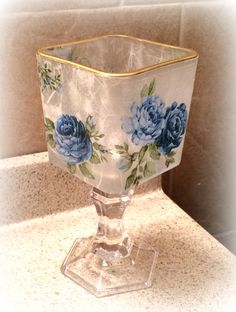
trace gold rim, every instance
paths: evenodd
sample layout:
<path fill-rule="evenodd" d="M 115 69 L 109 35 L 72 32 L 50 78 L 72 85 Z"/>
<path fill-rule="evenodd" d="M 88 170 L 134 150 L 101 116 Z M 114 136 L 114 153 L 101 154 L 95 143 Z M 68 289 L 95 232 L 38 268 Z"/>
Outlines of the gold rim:
<path fill-rule="evenodd" d="M 172 45 L 165 44 L 135 37 L 126 35 L 103 35 L 105 36 L 100 36 L 92 38 L 76 41 L 71 42 L 63 44 L 53 45 L 55 46 L 49 46 L 42 48 L 37 51 L 37 55 L 42 56 L 55 61 L 62 63 L 71 65 L 77 68 L 82 68 L 91 72 L 95 73 L 99 75 L 110 77 L 127 77 L 143 73 L 157 68 L 176 63 L 196 58 L 199 56 L 197 52 L 193 50 L 188 48 L 184 48 Z M 108 37 L 118 37 L 131 39 L 139 41 L 167 47 L 184 51 L 190 52 L 191 54 L 187 56 L 164 62 L 145 67 L 135 71 L 127 72 L 119 73 L 121 72 L 113 73 L 105 72 L 94 68 L 67 60 L 56 57 L 48 54 L 42 51 L 48 49 L 52 49 L 60 47 L 64 47 L 76 44 L 94 41 L 98 39 L 106 38 Z"/>

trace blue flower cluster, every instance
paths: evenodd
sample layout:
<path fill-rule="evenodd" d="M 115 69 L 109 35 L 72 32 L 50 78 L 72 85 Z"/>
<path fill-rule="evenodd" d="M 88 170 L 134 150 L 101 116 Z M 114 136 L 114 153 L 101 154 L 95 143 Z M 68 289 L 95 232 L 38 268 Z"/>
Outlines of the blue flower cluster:
<path fill-rule="evenodd" d="M 130 110 L 131 110 L 132 117 L 124 117 L 122 121 L 122 129 L 127 133 L 131 135 L 132 142 L 136 145 L 144 145 L 157 142 L 160 150 L 164 155 L 168 155 L 171 151 L 173 149 L 179 146 L 184 135 L 187 123 L 187 113 L 186 106 L 183 102 L 179 105 L 174 101 L 171 106 L 166 108 L 165 104 L 159 96 L 146 96 L 148 97 L 143 97 L 140 103 L 133 103 Z"/>
<path fill-rule="evenodd" d="M 75 116 L 67 115 L 61 115 L 57 120 L 55 124 L 55 137 L 56 149 L 60 154 L 64 156 L 68 163 L 72 164 L 81 163 L 89 160 L 92 155 L 93 151 L 93 147 L 89 136 L 82 122 L 77 120 Z"/>

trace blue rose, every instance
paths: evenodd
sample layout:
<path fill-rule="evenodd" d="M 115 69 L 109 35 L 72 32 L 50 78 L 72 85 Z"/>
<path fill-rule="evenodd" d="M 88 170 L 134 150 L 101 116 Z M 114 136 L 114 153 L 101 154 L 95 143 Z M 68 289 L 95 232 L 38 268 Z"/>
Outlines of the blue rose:
<path fill-rule="evenodd" d="M 168 155 L 171 151 L 174 148 L 178 147 L 180 144 L 184 135 L 187 123 L 187 113 L 186 106 L 183 102 L 178 106 L 177 102 L 173 102 L 171 106 L 167 108 L 166 113 L 165 120 L 166 118 L 166 125 L 162 132 L 160 143 L 160 150 L 161 150 L 163 154 Z"/>
<path fill-rule="evenodd" d="M 134 144 L 139 145 L 145 145 L 159 140 L 163 129 L 165 125 L 165 119 L 164 119 L 166 111 L 165 104 L 159 96 L 148 96 L 143 98 L 139 104 L 135 103 L 131 106 L 131 110 L 132 116 L 123 118 L 122 123 L 122 129 L 127 133 L 131 135 L 131 139 Z"/>
<path fill-rule="evenodd" d="M 56 150 L 62 155 L 63 155 L 67 162 L 72 164 L 81 163 L 89 160 L 91 156 L 93 151 L 92 144 L 84 126 L 82 122 L 77 120 L 75 116 L 67 115 L 61 115 L 57 120 L 55 126 L 55 136 Z"/>

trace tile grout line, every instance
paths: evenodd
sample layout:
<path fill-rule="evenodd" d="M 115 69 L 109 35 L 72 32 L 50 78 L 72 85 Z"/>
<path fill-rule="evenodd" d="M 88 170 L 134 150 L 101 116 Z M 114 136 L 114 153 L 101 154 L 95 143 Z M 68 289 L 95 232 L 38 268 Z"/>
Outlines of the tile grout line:
<path fill-rule="evenodd" d="M 181 46 L 182 38 L 183 24 L 182 26 L 183 22 L 183 4 L 181 4 L 180 7 L 180 18 L 179 16 L 180 20 L 179 26 L 178 41 L 178 45 Z M 172 197 L 173 195 L 173 180 L 174 176 L 173 175 L 173 171 L 172 171 L 168 173 L 168 196 Z"/>
<path fill-rule="evenodd" d="M 184 4 L 181 4 L 180 17 L 179 35 L 179 38 L 178 43 L 180 47 L 183 43 L 183 31 L 184 25 L 183 27 L 184 21 L 183 23 L 184 17 Z"/>

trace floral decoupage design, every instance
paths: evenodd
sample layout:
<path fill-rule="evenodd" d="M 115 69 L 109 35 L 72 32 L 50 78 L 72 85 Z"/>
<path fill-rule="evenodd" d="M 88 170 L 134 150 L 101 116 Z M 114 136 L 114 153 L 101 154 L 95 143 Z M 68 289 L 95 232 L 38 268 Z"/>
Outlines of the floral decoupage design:
<path fill-rule="evenodd" d="M 61 114 L 54 123 L 50 118 L 46 117 L 44 122 L 47 142 L 57 153 L 61 155 L 64 160 L 67 164 L 67 168 L 70 173 L 75 174 L 78 169 L 82 175 L 90 179 L 95 179 L 95 178 L 90 167 L 91 164 L 99 164 L 107 160 L 106 155 L 111 152 L 106 147 L 99 143 L 99 140 L 104 137 L 104 134 L 100 134 L 96 127 L 92 116 L 88 115 L 85 122 L 77 119 L 76 116 L 65 114 Z M 62 87 L 61 75 L 47 63 L 37 65 L 38 69 L 41 86 L 41 92 L 48 91 L 60 91 Z"/>
<path fill-rule="evenodd" d="M 67 164 L 68 171 L 73 174 L 79 169 L 82 175 L 90 179 L 95 179 L 90 168 L 90 164 L 98 164 L 104 161 L 107 161 L 106 154 L 111 153 L 106 147 L 98 143 L 101 138 L 105 136 L 97 131 L 92 115 L 89 115 L 84 124 L 82 121 L 71 115 L 63 114 L 57 118 L 55 123 L 48 118 L 45 118 L 45 124 L 46 136 L 48 144 L 60 154 L 66 162 Z"/>
<path fill-rule="evenodd" d="M 124 172 L 128 172 L 129 174 L 126 180 L 125 188 L 127 189 L 134 185 L 138 185 L 141 180 L 155 175 L 155 162 L 160 160 L 164 157 L 166 167 L 175 162 L 175 150 L 181 143 L 186 130 L 187 120 L 187 113 L 186 104 L 174 102 L 169 106 L 166 105 L 159 95 L 154 95 L 155 91 L 155 78 L 150 84 L 143 87 L 140 94 L 141 100 L 138 102 L 134 102 L 130 108 L 131 115 L 122 118 L 122 129 L 129 135 L 131 140 L 134 145 L 140 146 L 139 152 L 129 153 L 129 146 L 126 142 L 122 145 L 115 145 L 116 151 L 121 157 L 117 167 Z"/>
<path fill-rule="evenodd" d="M 50 90 L 53 91 L 58 91 L 60 90 L 62 86 L 61 79 L 61 75 L 55 72 L 56 71 L 52 69 L 48 63 L 43 63 L 45 64 L 39 64 L 38 67 L 38 72 L 41 85 L 41 92 L 43 93 Z"/>
<path fill-rule="evenodd" d="M 121 128 L 129 136 L 131 143 L 140 149 L 130 152 L 132 149 L 126 141 L 121 145 L 115 145 L 115 150 L 110 150 L 105 146 L 100 144 L 100 140 L 105 136 L 96 129 L 96 125 L 92 116 L 88 115 L 85 121 L 79 120 L 74 115 L 62 114 L 54 121 L 45 116 L 45 126 L 47 142 L 63 159 L 67 163 L 67 168 L 70 173 L 74 174 L 78 171 L 85 177 L 91 179 L 95 179 L 92 170 L 92 165 L 96 165 L 109 160 L 106 156 L 119 153 L 120 157 L 117 164 L 117 168 L 126 174 L 125 179 L 125 189 L 138 185 L 141 180 L 154 176 L 156 173 L 156 161 L 164 159 L 166 167 L 175 162 L 176 149 L 181 143 L 185 133 L 187 122 L 187 109 L 184 103 L 179 104 L 175 101 L 168 107 L 159 95 L 155 95 L 155 79 L 148 85 L 145 84 L 140 93 L 140 101 L 133 103 L 130 108 L 130 115 L 122 118 Z M 38 66 L 42 94 L 46 91 L 60 91 L 62 87 L 61 75 L 47 63 Z"/>

